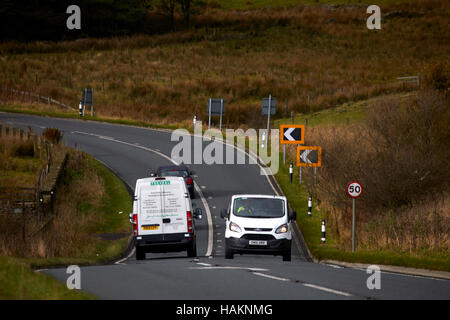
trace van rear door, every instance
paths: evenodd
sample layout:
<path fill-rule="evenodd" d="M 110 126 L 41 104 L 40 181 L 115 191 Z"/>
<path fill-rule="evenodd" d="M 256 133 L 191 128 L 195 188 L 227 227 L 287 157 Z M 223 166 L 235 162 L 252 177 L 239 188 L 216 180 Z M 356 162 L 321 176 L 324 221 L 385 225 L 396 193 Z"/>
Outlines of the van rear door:
<path fill-rule="evenodd" d="M 188 195 L 185 189 L 184 179 L 180 177 L 172 178 L 156 178 L 151 180 L 143 181 L 140 185 L 138 193 L 138 205 L 139 209 L 138 224 L 139 235 L 154 235 L 172 233 L 183 233 L 187 232 L 187 212 L 188 208 L 186 203 Z"/>
<path fill-rule="evenodd" d="M 139 187 L 138 194 L 138 235 L 154 235 L 163 233 L 162 213 L 163 207 L 163 190 L 161 184 L 155 184 L 151 181 L 142 181 Z"/>
<path fill-rule="evenodd" d="M 162 220 L 164 233 L 183 233 L 187 232 L 187 209 L 188 211 L 187 204 L 188 196 L 183 177 L 169 178 L 161 185 L 163 190 L 163 211 Z"/>

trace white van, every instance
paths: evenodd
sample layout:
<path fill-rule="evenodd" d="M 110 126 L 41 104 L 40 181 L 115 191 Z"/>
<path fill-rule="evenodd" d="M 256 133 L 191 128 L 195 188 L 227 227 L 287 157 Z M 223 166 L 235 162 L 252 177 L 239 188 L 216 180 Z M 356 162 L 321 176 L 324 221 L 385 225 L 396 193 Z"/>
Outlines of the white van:
<path fill-rule="evenodd" d="M 222 218 L 226 219 L 225 242 L 225 259 L 233 259 L 234 253 L 257 253 L 278 255 L 282 255 L 284 261 L 291 261 L 291 242 L 292 238 L 291 227 L 291 223 L 296 220 L 296 211 L 289 212 L 286 197 L 282 196 L 260 195 L 233 195 L 228 209 L 222 209 L 221 214 Z"/>
<path fill-rule="evenodd" d="M 196 247 L 196 236 L 193 218 L 201 219 L 202 211 L 198 207 L 193 213 L 191 200 L 183 177 L 152 177 L 152 178 L 137 179 L 133 207 L 133 213 L 130 214 L 130 221 L 133 225 L 136 254 L 136 260 L 144 260 L 146 252 L 158 252 L 181 251 L 187 250 L 187 256 L 192 257 L 197 256 Z"/>

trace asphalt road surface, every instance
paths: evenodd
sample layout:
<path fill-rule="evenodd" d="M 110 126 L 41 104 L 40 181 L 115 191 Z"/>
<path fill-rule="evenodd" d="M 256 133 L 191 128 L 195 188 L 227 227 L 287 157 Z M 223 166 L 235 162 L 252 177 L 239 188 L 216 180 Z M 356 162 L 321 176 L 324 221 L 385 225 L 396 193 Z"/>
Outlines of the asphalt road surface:
<path fill-rule="evenodd" d="M 236 255 L 233 260 L 224 260 L 224 221 L 220 217 L 220 208 L 226 208 L 232 195 L 240 193 L 275 194 L 279 191 L 271 180 L 260 174 L 260 166 L 246 162 L 240 165 L 200 164 L 189 165 L 196 173 L 197 194 L 192 206 L 202 208 L 204 214 L 202 220 L 195 222 L 198 233 L 198 259 L 187 258 L 185 253 L 148 254 L 145 261 L 136 261 L 134 254 L 108 265 L 81 267 L 81 288 L 103 299 L 190 299 L 198 300 L 219 299 L 268 299 L 272 300 L 301 299 L 450 299 L 450 281 L 446 280 L 381 272 L 381 289 L 368 289 L 367 280 L 370 275 L 364 270 L 313 263 L 308 261 L 299 246 L 292 245 L 292 262 L 283 262 L 281 256 L 247 255 Z M 136 179 L 147 176 L 159 166 L 170 164 L 171 150 L 179 141 L 171 141 L 171 131 L 157 130 L 95 122 L 63 119 L 16 114 L 0 113 L 0 122 L 24 129 L 30 126 L 36 133 L 47 127 L 56 127 L 64 131 L 64 142 L 68 145 L 85 151 L 101 161 L 117 174 L 133 190 Z M 64 268 L 44 270 L 44 272 L 65 283 L 69 275 Z M 212 141 L 202 141 L 204 148 Z M 233 148 L 226 146 L 223 152 L 228 152 Z"/>

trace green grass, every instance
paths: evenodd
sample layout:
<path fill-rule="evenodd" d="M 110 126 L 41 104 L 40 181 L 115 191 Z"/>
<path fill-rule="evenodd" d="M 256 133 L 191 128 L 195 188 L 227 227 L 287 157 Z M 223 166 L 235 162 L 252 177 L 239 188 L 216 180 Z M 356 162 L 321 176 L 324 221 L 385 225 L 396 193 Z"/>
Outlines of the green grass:
<path fill-rule="evenodd" d="M 0 112 L 28 114 L 33 115 L 54 117 L 70 119 L 80 119 L 86 121 L 94 121 L 105 122 L 115 124 L 119 124 L 133 126 L 137 126 L 149 128 L 166 129 L 177 129 L 176 125 L 168 125 L 149 123 L 151 122 L 140 121 L 124 118 L 111 118 L 86 115 L 80 118 L 77 111 L 71 111 L 66 109 L 62 109 L 59 111 L 47 111 L 39 109 L 32 105 L 22 104 L 12 104 L 6 105 L 0 104 Z"/>
<path fill-rule="evenodd" d="M 90 223 L 82 227 L 81 232 L 87 234 L 94 245 L 76 251 L 82 253 L 76 256 L 67 256 L 48 258 L 24 258 L 0 257 L 0 299 L 96 299 L 92 295 L 74 290 L 68 290 L 64 284 L 48 276 L 33 271 L 33 269 L 45 267 L 64 266 L 75 264 L 80 266 L 104 263 L 108 262 L 121 256 L 128 244 L 128 235 L 131 231 L 128 215 L 131 210 L 132 201 L 127 189 L 122 181 L 115 176 L 112 172 L 92 157 L 88 156 L 86 160 L 91 163 L 103 181 L 105 192 L 100 204 L 93 204 L 88 201 L 82 203 L 79 207 L 80 214 L 95 214 L 99 222 L 94 224 Z M 108 240 L 100 239 L 96 234 L 110 234 L 126 234 L 117 240 Z M 74 180 L 81 175 L 76 169 L 70 173 L 70 180 Z"/>
<path fill-rule="evenodd" d="M 411 95 L 411 93 L 395 93 L 397 94 L 384 95 L 364 100 L 348 102 L 340 105 L 333 108 L 321 110 L 321 111 L 302 114 L 296 114 L 294 117 L 294 124 L 305 124 L 305 120 L 309 126 L 318 126 L 330 124 L 345 124 L 364 121 L 365 116 L 368 110 L 380 99 L 384 97 L 390 97 L 402 99 Z M 292 120 L 291 118 L 281 118 L 274 121 L 273 127 L 276 128 L 283 124 L 290 124 Z"/>
<path fill-rule="evenodd" d="M 46 275 L 35 272 L 31 269 L 30 265 L 23 261 L 17 259 L 6 257 L 0 257 L 0 299 L 13 299 L 18 300 L 45 299 L 66 300 L 95 299 L 95 297 L 82 291 L 74 290 L 68 290 L 66 285 Z"/>
<path fill-rule="evenodd" d="M 333 239 L 331 230 L 327 229 L 327 234 L 326 243 L 321 243 L 321 220 L 325 218 L 325 214 L 317 209 L 317 202 L 313 198 L 313 206 L 311 218 L 308 214 L 308 194 L 305 186 L 299 184 L 298 168 L 294 168 L 294 175 L 292 185 L 289 181 L 288 165 L 282 167 L 282 158 L 280 170 L 275 176 L 290 204 L 293 210 L 297 211 L 297 223 L 303 235 L 309 249 L 314 258 L 318 260 L 336 260 L 340 261 L 401 266 L 446 271 L 450 271 L 450 265 L 448 262 L 450 258 L 450 254 L 445 252 L 441 253 L 422 252 L 413 254 L 402 252 L 397 252 L 390 250 L 376 250 L 372 251 L 364 250 L 358 250 L 353 253 L 349 250 L 337 246 Z M 314 170 L 311 168 L 303 168 L 303 170 Z"/>
<path fill-rule="evenodd" d="M 317 202 L 313 199 L 312 217 L 308 217 L 308 193 L 304 184 L 299 185 L 299 167 L 294 168 L 293 183 L 289 182 L 288 164 L 291 161 L 295 163 L 295 159 L 286 159 L 287 166 L 283 166 L 281 153 L 280 156 L 280 170 L 275 176 L 284 193 L 288 199 L 293 210 L 297 210 L 297 223 L 314 258 L 318 260 L 333 260 L 375 264 L 394 265 L 435 270 L 450 271 L 450 252 L 433 253 L 426 251 L 413 253 L 401 252 L 390 250 L 358 250 L 352 254 L 351 250 L 337 245 L 333 238 L 333 232 L 328 227 L 326 243 L 321 243 L 321 221 L 326 218 L 325 213 L 317 209 Z M 344 105 L 331 109 L 310 114 L 298 115 L 295 119 L 295 123 L 304 123 L 308 118 L 308 125 L 319 126 L 329 124 L 345 124 L 348 118 L 350 122 L 364 121 L 364 115 L 377 98 Z M 277 125 L 285 123 L 290 123 L 290 119 L 280 119 L 276 121 Z M 401 94 L 395 96 L 402 99 L 405 95 Z M 314 168 L 303 168 L 303 172 Z"/>
<path fill-rule="evenodd" d="M 99 206 L 85 201 L 79 205 L 79 211 L 87 213 L 94 210 L 99 222 L 87 225 L 80 231 L 92 236 L 92 240 L 95 244 L 93 250 L 78 250 L 84 253 L 80 256 L 70 257 L 40 258 L 26 259 L 34 267 L 55 266 L 72 264 L 85 265 L 105 263 L 120 257 L 128 244 L 128 236 L 115 240 L 104 240 L 99 238 L 96 234 L 131 234 L 131 226 L 129 222 L 128 214 L 132 211 L 132 199 L 124 183 L 112 173 L 109 169 L 88 154 L 86 159 L 92 163 L 96 171 L 103 181 L 105 189 L 104 196 Z"/>

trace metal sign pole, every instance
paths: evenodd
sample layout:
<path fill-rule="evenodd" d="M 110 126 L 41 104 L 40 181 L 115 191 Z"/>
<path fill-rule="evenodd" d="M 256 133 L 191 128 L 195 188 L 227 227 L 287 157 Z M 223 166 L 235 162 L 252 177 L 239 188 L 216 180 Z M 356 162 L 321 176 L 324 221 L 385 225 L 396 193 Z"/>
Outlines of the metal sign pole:
<path fill-rule="evenodd" d="M 299 184 L 302 184 L 302 168 L 300 165 L 299 170 Z M 297 146 L 301 146 L 301 144 L 300 144 Z"/>
<path fill-rule="evenodd" d="M 356 251 L 355 250 L 355 235 L 356 217 L 356 198 L 353 198 L 352 218 L 352 252 Z"/>
<path fill-rule="evenodd" d="M 83 89 L 84 93 L 83 106 L 83 118 L 85 115 L 86 99 L 86 95 L 87 93 L 86 88 Z"/>
<path fill-rule="evenodd" d="M 220 116 L 220 124 L 219 129 L 221 132 L 222 128 L 222 120 L 223 104 L 223 99 L 221 99 L 221 103 Z"/>
<path fill-rule="evenodd" d="M 211 123 L 211 99 L 210 97 L 208 102 L 209 106 L 209 116 L 208 129 L 210 129 Z"/>
<path fill-rule="evenodd" d="M 94 113 L 93 109 L 93 105 L 94 101 L 93 103 L 94 97 L 93 92 L 93 88 L 91 88 L 91 117 L 93 117 L 93 113 Z"/>
<path fill-rule="evenodd" d="M 283 165 L 285 165 L 286 151 L 286 144 L 283 144 Z"/>
<path fill-rule="evenodd" d="M 268 118 L 266 134 L 266 140 L 265 144 L 267 148 L 269 137 L 269 133 L 270 121 L 271 105 L 271 95 L 269 95 L 269 103 L 268 114 Z"/>
<path fill-rule="evenodd" d="M 314 167 L 314 186 L 318 185 L 317 184 L 317 167 Z"/>

